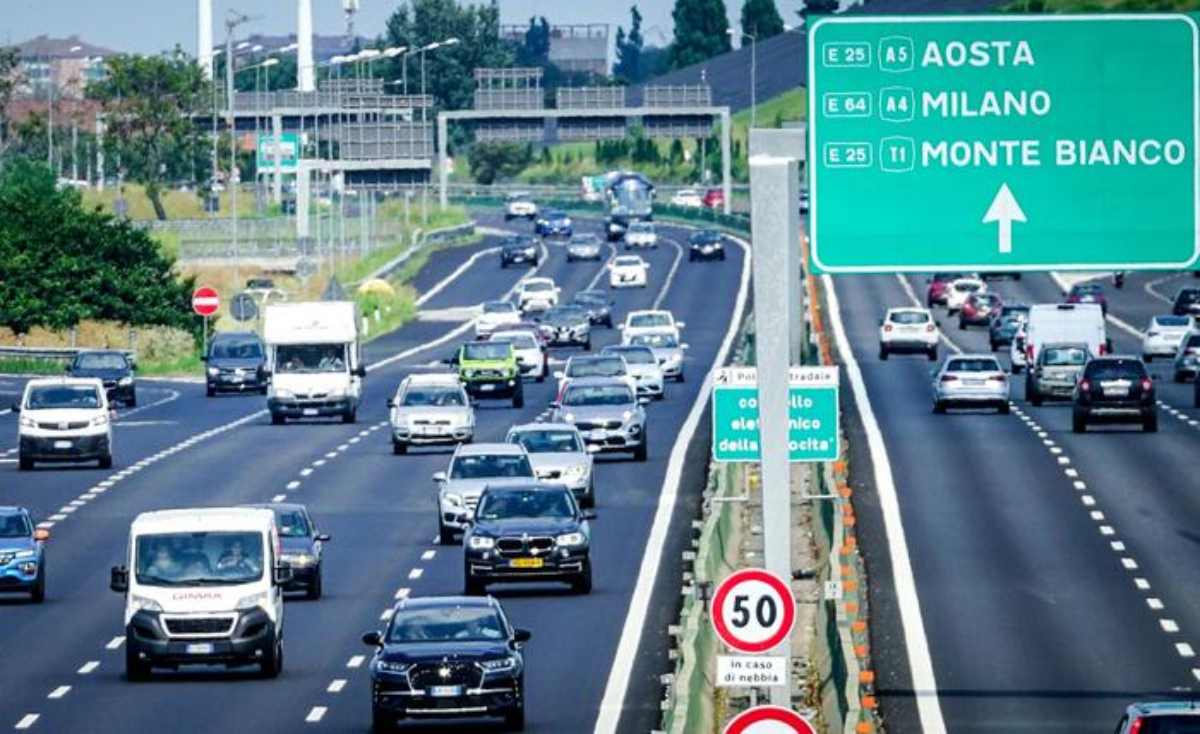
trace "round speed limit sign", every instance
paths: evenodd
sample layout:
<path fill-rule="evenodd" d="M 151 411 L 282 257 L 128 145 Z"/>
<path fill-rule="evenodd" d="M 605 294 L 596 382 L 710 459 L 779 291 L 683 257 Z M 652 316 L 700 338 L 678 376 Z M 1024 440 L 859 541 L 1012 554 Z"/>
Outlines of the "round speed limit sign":
<path fill-rule="evenodd" d="M 731 720 L 724 730 L 724 734 L 816 734 L 815 728 L 804 718 L 788 709 L 774 706 L 760 706 L 746 711 Z"/>
<path fill-rule="evenodd" d="M 796 615 L 795 602 L 788 584 L 775 574 L 761 569 L 743 569 L 733 573 L 719 584 L 712 599 L 710 614 L 716 635 L 731 648 L 742 653 L 763 653 L 777 646 L 791 634 Z"/>

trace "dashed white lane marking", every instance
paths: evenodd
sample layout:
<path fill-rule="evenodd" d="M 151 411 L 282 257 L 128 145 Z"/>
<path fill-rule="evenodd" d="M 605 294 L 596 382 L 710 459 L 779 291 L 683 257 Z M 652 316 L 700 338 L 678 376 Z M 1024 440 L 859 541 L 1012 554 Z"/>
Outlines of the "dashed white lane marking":
<path fill-rule="evenodd" d="M 315 467 L 320 467 L 325 465 L 326 461 L 323 459 L 319 459 L 313 462 L 312 461 L 312 466 Z"/>
<path fill-rule="evenodd" d="M 1159 611 L 1164 609 L 1164 604 L 1159 598 L 1151 597 L 1146 599 L 1147 606 L 1153 610 Z"/>
<path fill-rule="evenodd" d="M 342 452 L 346 451 L 349 447 L 349 443 L 342 443 L 344 444 L 340 444 L 337 448 L 337 451 Z"/>
<path fill-rule="evenodd" d="M 1110 544 L 1111 549 L 1116 552 L 1125 552 L 1126 548 L 1125 544 L 1121 541 L 1112 541 Z"/>
<path fill-rule="evenodd" d="M 21 718 L 14 727 L 14 729 L 21 730 L 26 730 L 32 727 L 41 716 L 38 714 L 30 713 Z"/>
<path fill-rule="evenodd" d="M 300 486 L 301 482 L 297 480 L 293 480 L 286 485 L 286 490 L 295 490 Z"/>
<path fill-rule="evenodd" d="M 304 720 L 308 723 L 319 723 L 325 715 L 327 711 L 327 707 L 321 706 L 313 706 Z"/>
<path fill-rule="evenodd" d="M 422 553 L 421 559 L 425 561 L 432 560 L 435 556 L 437 550 L 430 549 Z"/>
<path fill-rule="evenodd" d="M 1151 585 L 1149 583 L 1147 579 L 1139 577 L 1134 579 L 1135 586 L 1140 590 L 1147 591 L 1151 589 Z"/>
<path fill-rule="evenodd" d="M 347 668 L 355 669 L 361 667 L 361 666 L 365 660 L 365 656 L 360 654 L 352 656 L 348 661 L 346 665 Z"/>
<path fill-rule="evenodd" d="M 1199 681 L 1200 681 L 1200 669 L 1194 668 L 1193 667 L 1192 672 L 1193 676 Z"/>
<path fill-rule="evenodd" d="M 56 523 L 52 521 L 45 521 L 38 523 L 37 528 L 48 529 L 53 528 Z"/>
<path fill-rule="evenodd" d="M 1057 456 L 1057 460 L 1060 465 L 1066 465 L 1071 463 L 1070 458 L 1065 456 Z"/>
<path fill-rule="evenodd" d="M 348 443 L 353 444 L 357 444 L 361 439 L 358 435 L 354 437 L 350 438 Z"/>
<path fill-rule="evenodd" d="M 394 599 L 399 600 L 406 599 L 410 595 L 411 591 L 408 587 L 401 587 L 396 591 L 394 595 Z"/>
<path fill-rule="evenodd" d="M 326 452 L 325 457 L 328 459 L 332 459 L 337 458 L 337 454 L 338 455 L 336 451 Z"/>
<path fill-rule="evenodd" d="M 1191 658 L 1195 656 L 1195 653 L 1192 647 L 1187 643 L 1176 643 L 1175 647 L 1178 654 L 1182 657 L 1187 658 Z"/>
<path fill-rule="evenodd" d="M 283 494 L 279 494 L 272 497 L 271 502 L 274 503 L 278 503 L 282 502 L 287 499 L 287 495 Z"/>
<path fill-rule="evenodd" d="M 1104 525 L 1099 528 L 1101 534 L 1106 536 L 1110 536 L 1115 534 L 1115 530 L 1110 526 Z"/>
<path fill-rule="evenodd" d="M 1073 468 L 1069 468 L 1064 470 L 1064 474 L 1070 478 L 1078 478 L 1078 471 Z"/>
<path fill-rule="evenodd" d="M 70 514 L 75 512 L 78 508 L 74 506 L 67 505 L 59 509 L 59 513 L 64 514 Z"/>
<path fill-rule="evenodd" d="M 62 513 L 57 513 L 51 516 L 47 519 L 57 522 L 67 519 L 67 515 Z"/>
<path fill-rule="evenodd" d="M 1174 634 L 1179 632 L 1179 626 L 1173 619 L 1161 619 L 1159 622 L 1163 631 L 1169 634 Z"/>
<path fill-rule="evenodd" d="M 305 468 L 300 471 L 300 475 L 304 477 L 310 476 L 314 471 L 310 468 Z"/>
<path fill-rule="evenodd" d="M 88 661 L 76 671 L 81 675 L 85 675 L 89 674 L 99 667 L 100 663 L 99 661 Z"/>
<path fill-rule="evenodd" d="M 1074 488 L 1078 490 L 1083 491 L 1087 489 L 1086 483 L 1082 481 L 1075 481 L 1073 484 Z"/>
<path fill-rule="evenodd" d="M 1085 494 L 1081 496 L 1081 502 L 1086 506 L 1092 507 L 1096 504 L 1094 497 Z"/>
<path fill-rule="evenodd" d="M 1134 570 L 1139 567 L 1135 559 L 1129 557 L 1125 557 L 1121 559 L 1122 566 L 1129 570 Z"/>
<path fill-rule="evenodd" d="M 408 578 L 411 580 L 415 580 L 420 578 L 423 573 L 423 569 L 419 568 L 413 568 L 409 573 Z"/>
<path fill-rule="evenodd" d="M 1049 449 L 1052 454 L 1058 455 L 1062 453 L 1063 449 L 1061 447 L 1053 446 L 1049 448 Z"/>
<path fill-rule="evenodd" d="M 326 690 L 330 693 L 340 693 L 345 687 L 347 683 L 347 679 L 336 679 L 331 681 Z"/>
<path fill-rule="evenodd" d="M 56 688 L 48 694 L 47 699 L 61 699 L 71 690 L 71 686 L 67 685 L 63 685 Z"/>
<path fill-rule="evenodd" d="M 113 638 L 105 645 L 106 649 L 111 650 L 117 650 L 124 644 L 125 640 L 125 636 L 118 636 Z"/>
<path fill-rule="evenodd" d="M 1105 516 L 1103 512 L 1099 511 L 1091 511 L 1090 516 L 1094 521 L 1101 522 L 1105 521 Z"/>

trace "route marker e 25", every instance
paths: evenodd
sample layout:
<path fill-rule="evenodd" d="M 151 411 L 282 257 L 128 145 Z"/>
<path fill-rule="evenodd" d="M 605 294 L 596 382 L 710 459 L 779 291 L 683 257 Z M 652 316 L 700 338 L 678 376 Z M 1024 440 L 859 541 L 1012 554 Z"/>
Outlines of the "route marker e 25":
<path fill-rule="evenodd" d="M 1195 267 L 1200 249 L 1200 190 L 1197 22 L 1183 14 L 1114 14 L 1104 15 L 855 16 L 822 18 L 811 23 L 808 34 L 810 239 L 813 267 L 828 273 L 958 270 L 973 271 L 1172 269 Z"/>

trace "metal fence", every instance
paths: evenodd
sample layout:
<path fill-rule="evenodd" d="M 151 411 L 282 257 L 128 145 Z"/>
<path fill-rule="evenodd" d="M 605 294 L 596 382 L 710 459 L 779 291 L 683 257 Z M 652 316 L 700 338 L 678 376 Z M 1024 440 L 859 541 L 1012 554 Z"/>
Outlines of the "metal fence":
<path fill-rule="evenodd" d="M 650 85 L 643 88 L 643 107 L 677 107 L 712 106 L 712 91 L 709 85 Z"/>
<path fill-rule="evenodd" d="M 559 109 L 606 109 L 617 108 L 626 106 L 626 88 L 622 86 L 608 86 L 604 87 L 559 87 L 556 91 L 556 104 Z"/>

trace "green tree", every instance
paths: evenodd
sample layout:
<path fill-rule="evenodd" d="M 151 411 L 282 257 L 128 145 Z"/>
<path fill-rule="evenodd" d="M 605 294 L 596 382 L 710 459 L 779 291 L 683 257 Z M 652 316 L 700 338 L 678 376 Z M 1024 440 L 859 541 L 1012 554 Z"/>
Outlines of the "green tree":
<path fill-rule="evenodd" d="M 784 23 L 776 7 L 775 0 L 745 0 L 741 10 L 740 23 L 742 31 L 756 37 L 759 42 L 783 32 L 784 28 Z"/>
<path fill-rule="evenodd" d="M 142 183 L 159 219 L 164 221 L 167 215 L 161 199 L 163 184 L 171 178 L 188 176 L 203 144 L 200 131 L 191 118 L 191 112 L 211 105 L 210 89 L 198 65 L 177 47 L 172 54 L 159 56 L 122 55 L 109 59 L 107 77 L 88 86 L 88 95 L 102 103 L 105 111 L 110 145 L 115 147 L 131 179 Z"/>
<path fill-rule="evenodd" d="M 531 17 L 529 21 L 529 27 L 525 34 L 523 44 L 517 49 L 517 65 L 522 66 L 532 66 L 543 67 L 549 64 L 550 38 L 550 25 L 543 15 L 541 18 Z"/>
<path fill-rule="evenodd" d="M 645 78 L 642 62 L 644 40 L 641 29 L 643 18 L 636 4 L 630 7 L 631 23 L 630 32 L 626 35 L 623 27 L 618 27 L 615 43 L 616 54 L 617 58 L 612 72 L 620 81 L 630 84 L 638 83 Z"/>
<path fill-rule="evenodd" d="M 9 136 L 8 130 L 9 124 L 7 110 L 17 83 L 18 51 L 17 47 L 0 47 L 0 157 L 4 154 L 7 147 Z"/>
<path fill-rule="evenodd" d="M 22 335 L 37 325 L 59 330 L 71 327 L 85 319 L 113 320 L 134 325 L 163 324 L 194 330 L 195 325 L 190 315 L 190 293 L 194 285 L 193 280 L 176 280 L 172 262 L 145 231 L 95 209 L 85 209 L 78 191 L 56 189 L 54 173 L 43 164 L 18 157 L 0 173 L 0 211 L 7 212 L 0 220 L 0 324 Z"/>
<path fill-rule="evenodd" d="M 674 40 L 670 52 L 670 65 L 673 70 L 702 62 L 731 49 L 726 8 L 723 0 L 675 0 L 672 16 L 674 23 Z"/>
<path fill-rule="evenodd" d="M 530 165 L 533 160 L 532 146 L 528 144 L 500 142 L 489 142 L 472 145 L 469 157 L 469 167 L 474 181 L 488 186 L 498 180 L 514 177 Z"/>

